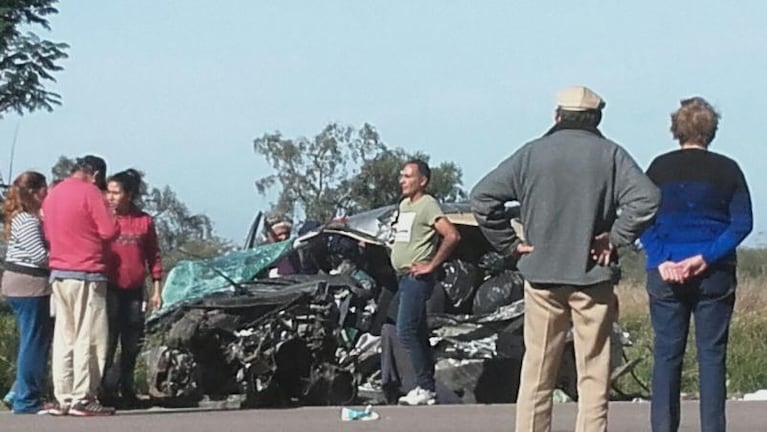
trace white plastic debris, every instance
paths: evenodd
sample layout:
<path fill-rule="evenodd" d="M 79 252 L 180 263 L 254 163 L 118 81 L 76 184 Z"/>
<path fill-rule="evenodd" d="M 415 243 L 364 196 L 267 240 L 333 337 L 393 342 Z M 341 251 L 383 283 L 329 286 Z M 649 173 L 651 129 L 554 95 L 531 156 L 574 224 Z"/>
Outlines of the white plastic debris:
<path fill-rule="evenodd" d="M 573 402 L 573 399 L 562 390 L 560 389 L 555 389 L 553 393 L 553 402 L 556 403 L 564 403 Z"/>
<path fill-rule="evenodd" d="M 743 400 L 748 401 L 766 401 L 767 399 L 767 389 L 762 389 L 752 393 L 748 393 L 743 396 Z"/>
<path fill-rule="evenodd" d="M 368 405 L 364 410 L 358 410 L 350 408 L 344 407 L 341 410 L 341 417 L 342 421 L 369 421 L 376 420 L 380 418 L 379 414 L 372 410 L 372 405 Z"/>

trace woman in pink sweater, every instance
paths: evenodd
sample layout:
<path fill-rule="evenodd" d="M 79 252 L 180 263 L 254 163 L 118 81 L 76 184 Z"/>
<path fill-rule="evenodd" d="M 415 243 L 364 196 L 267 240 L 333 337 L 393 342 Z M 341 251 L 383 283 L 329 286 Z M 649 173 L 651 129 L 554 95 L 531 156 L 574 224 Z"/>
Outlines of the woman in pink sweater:
<path fill-rule="evenodd" d="M 153 310 L 161 307 L 161 283 L 163 272 L 157 235 L 153 219 L 150 215 L 140 210 L 138 203 L 140 194 L 141 176 L 137 171 L 130 169 L 118 173 L 109 178 L 107 184 L 107 200 L 116 217 L 120 234 L 110 245 L 107 262 L 108 266 L 109 282 L 107 297 L 107 307 L 110 331 L 105 371 L 102 386 L 102 398 L 126 407 L 135 406 L 137 400 L 134 388 L 134 372 L 144 333 L 145 284 L 148 273 L 151 277 L 153 288 L 146 304 Z M 120 360 L 115 362 L 115 355 L 118 341 L 121 347 Z"/>

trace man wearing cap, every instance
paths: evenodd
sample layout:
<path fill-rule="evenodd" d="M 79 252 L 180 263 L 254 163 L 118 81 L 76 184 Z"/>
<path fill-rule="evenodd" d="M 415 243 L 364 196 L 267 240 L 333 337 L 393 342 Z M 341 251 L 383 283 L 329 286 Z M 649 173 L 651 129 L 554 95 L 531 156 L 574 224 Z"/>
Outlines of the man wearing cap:
<path fill-rule="evenodd" d="M 43 203 L 44 233 L 50 245 L 50 264 L 55 316 L 55 323 L 52 360 L 54 395 L 58 403 L 48 412 L 55 415 L 65 414 L 87 416 L 112 414 L 114 410 L 101 406 L 96 397 L 105 364 L 108 336 L 108 324 L 106 310 L 107 271 L 105 260 L 105 246 L 118 235 L 116 221 L 108 207 L 102 191 L 105 187 L 106 162 L 99 157 L 90 155 L 77 159 L 71 175 L 53 187 Z"/>
<path fill-rule="evenodd" d="M 518 267 L 526 280 L 524 338 L 526 347 L 517 402 L 516 432 L 550 431 L 551 425 L 552 396 L 568 331 L 572 326 L 576 355 L 579 402 L 575 431 L 606 431 L 610 372 L 610 337 L 616 309 L 613 286 L 618 276 L 615 261 L 615 248 L 631 244 L 651 221 L 659 205 L 659 191 L 622 147 L 604 137 L 598 129 L 605 102 L 589 88 L 577 86 L 564 89 L 558 95 L 555 124 L 544 136 L 526 144 L 482 179 L 471 192 L 471 205 L 482 231 L 493 246 L 504 254 L 519 257 Z M 504 212 L 504 204 L 511 201 L 520 202 L 525 242 L 517 236 Z"/>

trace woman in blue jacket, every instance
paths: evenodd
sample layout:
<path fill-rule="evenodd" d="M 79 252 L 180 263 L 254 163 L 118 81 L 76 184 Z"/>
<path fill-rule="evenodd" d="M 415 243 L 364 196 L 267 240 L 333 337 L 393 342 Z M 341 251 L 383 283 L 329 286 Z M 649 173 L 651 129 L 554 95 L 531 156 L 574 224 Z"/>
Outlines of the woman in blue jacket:
<path fill-rule="evenodd" d="M 655 335 L 652 386 L 651 424 L 654 432 L 677 431 L 680 420 L 680 387 L 682 366 L 691 315 L 695 321 L 695 338 L 698 352 L 701 426 L 703 431 L 724 431 L 726 426 L 725 411 L 726 389 L 726 356 L 729 327 L 735 300 L 736 276 L 736 249 L 752 229 L 752 210 L 749 192 L 743 173 L 737 163 L 728 157 L 709 151 L 709 147 L 715 136 L 720 116 L 704 98 L 696 97 L 681 101 L 681 107 L 671 115 L 671 131 L 681 148 L 659 156 L 650 165 L 647 174 L 662 191 L 662 201 L 654 223 L 640 238 L 647 255 L 647 286 L 652 324 Z"/>

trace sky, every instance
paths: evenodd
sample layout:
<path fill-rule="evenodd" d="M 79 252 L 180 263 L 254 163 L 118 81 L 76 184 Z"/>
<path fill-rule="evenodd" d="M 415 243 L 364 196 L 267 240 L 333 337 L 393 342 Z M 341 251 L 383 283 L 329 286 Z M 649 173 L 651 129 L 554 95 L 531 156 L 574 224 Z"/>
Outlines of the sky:
<path fill-rule="evenodd" d="M 7 180 L 11 143 L 18 127 L 14 172 L 32 168 L 47 173 L 60 155 L 102 154 L 112 171 L 135 167 L 145 171 L 151 185 L 170 185 L 193 212 L 209 214 L 219 235 L 240 243 L 254 215 L 277 196 L 258 196 L 253 182 L 272 170 L 253 150 L 253 138 L 278 130 L 286 137 L 313 136 L 331 121 L 358 127 L 366 122 L 375 126 L 388 146 L 428 152 L 433 162 L 456 161 L 463 170 L 464 186 L 469 189 L 501 160 L 551 127 L 556 91 L 571 84 L 588 85 L 607 101 L 601 130 L 625 147 L 643 168 L 657 155 L 677 148 L 669 132 L 670 116 L 682 98 L 697 95 L 707 98 L 723 115 L 713 149 L 739 161 L 752 191 L 756 227 L 746 244 L 767 244 L 764 204 L 767 199 L 767 149 L 758 127 L 767 111 L 765 92 L 767 1 L 747 0 L 734 3 L 706 0 L 622 2 L 602 0 L 566 1 L 320 1 L 82 0 L 59 2 L 59 14 L 51 18 L 52 31 L 36 30 L 40 36 L 70 44 L 69 56 L 50 88 L 62 95 L 63 104 L 50 113 L 9 114 L 0 120 L 0 171 Z"/>

